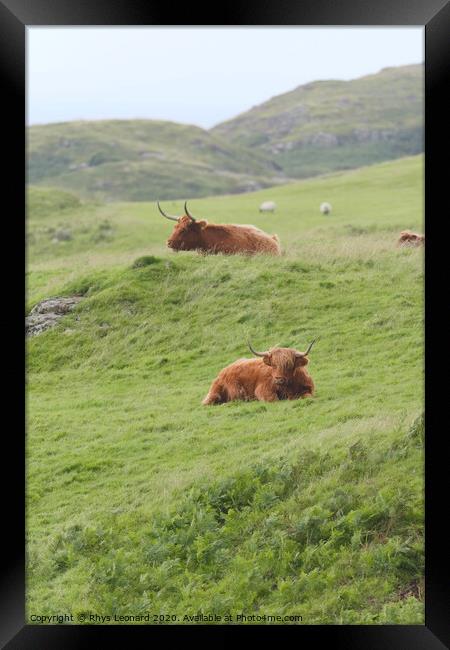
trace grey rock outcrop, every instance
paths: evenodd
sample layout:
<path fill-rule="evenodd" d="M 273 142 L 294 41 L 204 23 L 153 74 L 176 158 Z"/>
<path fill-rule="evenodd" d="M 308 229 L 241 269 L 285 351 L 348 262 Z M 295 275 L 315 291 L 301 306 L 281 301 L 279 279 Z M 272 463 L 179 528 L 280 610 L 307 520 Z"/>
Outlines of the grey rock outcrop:
<path fill-rule="evenodd" d="M 58 229 L 54 234 L 54 239 L 58 240 L 57 241 L 57 242 L 64 241 L 68 241 L 72 239 L 72 234 L 70 230 L 66 229 Z"/>
<path fill-rule="evenodd" d="M 75 306 L 83 298 L 80 296 L 72 296 L 68 297 L 53 297 L 42 301 L 36 305 L 31 311 L 29 315 L 25 320 L 25 330 L 27 336 L 34 336 L 56 325 L 60 318 L 72 310 Z"/>

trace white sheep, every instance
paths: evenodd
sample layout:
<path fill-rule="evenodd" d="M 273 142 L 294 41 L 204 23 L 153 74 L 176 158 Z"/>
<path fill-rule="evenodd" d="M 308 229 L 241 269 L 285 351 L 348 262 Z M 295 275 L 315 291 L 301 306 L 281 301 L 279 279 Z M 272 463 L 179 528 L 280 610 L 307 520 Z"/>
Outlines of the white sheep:
<path fill-rule="evenodd" d="M 332 208 L 331 204 L 327 202 L 323 202 L 320 206 L 320 210 L 322 214 L 328 214 L 330 213 Z"/>
<path fill-rule="evenodd" d="M 276 208 L 276 206 L 275 202 L 271 201 L 266 201 L 262 203 L 261 203 L 259 207 L 259 212 L 274 212 Z"/>

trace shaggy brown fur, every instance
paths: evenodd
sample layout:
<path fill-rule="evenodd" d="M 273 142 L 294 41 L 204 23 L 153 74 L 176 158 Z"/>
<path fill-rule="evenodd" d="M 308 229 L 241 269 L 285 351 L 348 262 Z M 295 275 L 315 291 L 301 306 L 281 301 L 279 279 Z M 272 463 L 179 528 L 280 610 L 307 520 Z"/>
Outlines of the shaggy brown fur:
<path fill-rule="evenodd" d="M 217 404 L 234 400 L 250 400 L 271 401 L 311 397 L 314 393 L 314 382 L 306 370 L 306 366 L 309 361 L 305 354 L 289 348 L 271 348 L 262 358 L 252 359 L 241 359 L 236 361 L 222 370 L 212 384 L 210 389 L 203 401 L 203 405 Z"/>
<path fill-rule="evenodd" d="M 414 247 L 425 245 L 425 236 L 422 234 L 415 233 L 411 231 L 406 230 L 401 232 L 397 244 L 399 246 L 416 246 Z"/>
<path fill-rule="evenodd" d="M 228 254 L 256 254 L 260 253 L 276 255 L 281 255 L 279 241 L 277 235 L 271 236 L 252 225 L 228 225 L 210 224 L 205 220 L 192 220 L 187 215 L 180 217 L 171 235 L 167 241 L 167 245 L 175 251 L 186 250 L 195 250 L 215 254 L 219 253 Z"/>

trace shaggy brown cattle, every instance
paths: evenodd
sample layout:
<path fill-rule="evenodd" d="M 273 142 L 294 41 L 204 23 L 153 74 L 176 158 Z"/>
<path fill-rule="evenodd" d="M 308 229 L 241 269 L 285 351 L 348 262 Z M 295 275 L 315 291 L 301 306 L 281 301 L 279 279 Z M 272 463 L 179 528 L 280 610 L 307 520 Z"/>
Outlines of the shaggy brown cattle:
<path fill-rule="evenodd" d="M 425 244 L 425 236 L 422 234 L 418 234 L 411 231 L 406 230 L 401 232 L 397 244 L 399 246 L 420 246 Z"/>
<path fill-rule="evenodd" d="M 166 244 L 175 251 L 186 250 L 194 250 L 201 252 L 215 254 L 219 253 L 228 254 L 256 254 L 260 253 L 276 255 L 281 254 L 279 242 L 277 235 L 270 235 L 252 225 L 229 225 L 211 224 L 204 220 L 197 220 L 189 213 L 185 202 L 185 215 L 178 217 L 165 214 L 162 210 L 158 201 L 157 205 L 160 212 L 166 218 L 178 222 Z"/>
<path fill-rule="evenodd" d="M 248 343 L 250 349 L 259 359 L 241 359 L 236 361 L 223 369 L 212 384 L 208 393 L 202 402 L 204 405 L 217 404 L 235 400 L 248 400 L 271 401 L 311 397 L 314 392 L 314 382 L 306 370 L 306 366 L 309 361 L 307 357 L 315 340 L 309 346 L 306 352 L 302 352 L 289 348 L 272 348 L 265 352 L 258 352 Z"/>

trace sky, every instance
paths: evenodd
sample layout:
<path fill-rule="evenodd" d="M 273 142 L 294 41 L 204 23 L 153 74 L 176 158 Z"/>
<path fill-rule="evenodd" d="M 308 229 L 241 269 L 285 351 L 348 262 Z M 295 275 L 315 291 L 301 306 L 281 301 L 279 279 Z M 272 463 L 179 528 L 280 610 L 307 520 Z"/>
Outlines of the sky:
<path fill-rule="evenodd" d="M 277 95 L 312 81 L 327 79 L 347 80 L 374 73 L 386 67 L 424 62 L 424 27 L 334 27 L 330 28 L 314 27 L 128 27 L 27 27 L 27 125 L 86 119 L 130 119 L 137 118 L 169 120 L 208 128 L 233 117 Z"/>

